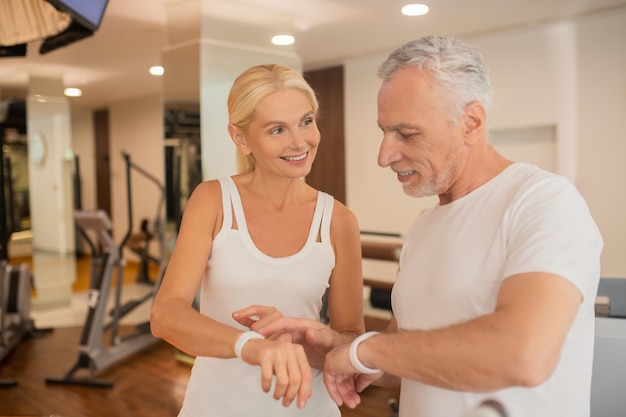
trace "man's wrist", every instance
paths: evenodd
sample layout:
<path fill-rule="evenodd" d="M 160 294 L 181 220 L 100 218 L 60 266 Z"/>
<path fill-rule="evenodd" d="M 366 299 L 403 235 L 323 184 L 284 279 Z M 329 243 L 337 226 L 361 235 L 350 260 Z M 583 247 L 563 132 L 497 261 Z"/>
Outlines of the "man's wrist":
<path fill-rule="evenodd" d="M 350 362 L 355 369 L 360 373 L 365 374 L 373 374 L 381 372 L 381 370 L 376 368 L 370 368 L 364 365 L 360 360 L 358 356 L 358 348 L 361 343 L 366 340 L 370 338 L 379 334 L 379 332 L 370 331 L 372 332 L 367 332 L 359 336 L 355 339 L 352 342 L 349 349 L 349 358 Z"/>

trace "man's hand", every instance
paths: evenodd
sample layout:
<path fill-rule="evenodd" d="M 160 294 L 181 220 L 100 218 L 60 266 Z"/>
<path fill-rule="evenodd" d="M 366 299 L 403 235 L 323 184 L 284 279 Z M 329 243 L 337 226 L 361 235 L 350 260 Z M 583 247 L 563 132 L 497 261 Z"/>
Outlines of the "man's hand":
<path fill-rule="evenodd" d="M 380 378 L 383 374 L 382 372 L 375 374 L 359 374 L 355 368 L 351 365 L 349 358 L 349 352 L 350 344 L 344 344 L 334 349 L 326 355 L 326 359 L 324 367 L 324 381 L 331 398 L 340 406 L 344 404 L 350 408 L 354 408 L 359 405 L 361 400 L 359 394 L 374 381 Z"/>
<path fill-rule="evenodd" d="M 266 325 L 262 326 L 258 326 L 255 330 L 267 337 L 275 340 L 288 341 L 302 345 L 305 349 L 310 365 L 322 370 L 326 354 L 335 347 L 350 340 L 346 337 L 320 322 L 315 320 L 296 318 L 280 318 L 270 322 Z"/>

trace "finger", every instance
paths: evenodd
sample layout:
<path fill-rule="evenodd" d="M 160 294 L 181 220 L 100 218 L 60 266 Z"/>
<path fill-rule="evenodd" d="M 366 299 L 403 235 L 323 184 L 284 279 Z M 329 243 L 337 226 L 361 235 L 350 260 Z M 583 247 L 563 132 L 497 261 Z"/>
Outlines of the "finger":
<path fill-rule="evenodd" d="M 318 339 L 318 331 L 312 328 L 307 328 L 305 331 L 305 338 L 308 343 L 315 345 Z"/>
<path fill-rule="evenodd" d="M 281 318 L 270 323 L 257 331 L 267 337 L 275 333 L 280 332 L 290 332 L 305 327 L 302 325 L 296 324 L 301 320 L 294 318 L 289 317 L 287 318 Z"/>
<path fill-rule="evenodd" d="M 252 330 L 252 327 L 256 321 L 254 319 L 246 317 L 240 317 L 236 318 L 233 316 L 234 319 L 240 324 Z"/>
<path fill-rule="evenodd" d="M 273 311 L 269 311 L 263 315 L 258 317 L 260 318 L 252 325 L 252 330 L 259 331 L 271 323 L 280 319 L 283 317 L 282 313 L 275 309 Z"/>
<path fill-rule="evenodd" d="M 337 385 L 336 376 L 332 375 L 327 372 L 324 372 L 324 382 L 328 392 L 332 400 L 339 406 L 343 406 L 343 399 L 339 393 Z"/>
<path fill-rule="evenodd" d="M 270 335 L 266 336 L 266 339 L 295 344 L 301 344 L 305 342 L 304 336 L 297 332 L 284 332 L 280 331 L 282 332 L 277 332 Z"/>
<path fill-rule="evenodd" d="M 284 397 L 287 391 L 289 383 L 289 375 L 287 369 L 286 363 L 279 355 L 275 355 L 273 366 L 274 379 L 275 383 L 274 388 L 273 398 L 277 400 Z M 283 406 L 285 403 L 283 400 Z"/>
<path fill-rule="evenodd" d="M 338 381 L 337 388 L 338 392 L 342 399 L 345 405 L 351 408 L 355 408 L 360 402 L 360 397 L 355 390 L 355 376 L 350 374 L 346 375 L 339 375 L 337 381 Z"/>
<path fill-rule="evenodd" d="M 249 306 L 243 309 L 233 312 L 232 315 L 233 319 L 244 326 L 250 328 L 259 318 L 259 306 L 253 305 L 254 306 Z"/>
<path fill-rule="evenodd" d="M 268 356 L 265 352 L 261 352 L 259 356 L 260 356 L 259 365 L 261 369 L 261 386 L 264 392 L 269 392 L 271 388 L 274 372 L 274 364 L 273 360 L 269 359 L 268 360 Z"/>
<path fill-rule="evenodd" d="M 267 337 L 267 336 L 280 331 L 294 332 L 297 331 L 304 332 L 307 328 L 320 329 L 327 327 L 322 323 L 315 320 L 306 319 L 289 317 L 285 317 L 268 324 L 258 332 L 260 333 Z"/>
<path fill-rule="evenodd" d="M 327 327 L 319 329 L 315 329 L 311 328 L 306 329 L 305 334 L 306 341 L 310 344 L 326 350 L 330 350 L 339 342 L 335 337 L 337 333 L 333 330 Z"/>
<path fill-rule="evenodd" d="M 272 306 L 251 305 L 244 308 L 233 312 L 232 315 L 236 320 L 242 318 L 253 318 L 256 322 L 259 318 L 278 310 Z"/>
<path fill-rule="evenodd" d="M 292 333 L 288 333 L 284 332 L 286 333 L 279 333 L 269 336 L 267 339 L 276 341 L 280 342 L 291 343 L 295 343 L 294 338 Z"/>
<path fill-rule="evenodd" d="M 312 384 L 312 371 L 310 366 L 303 351 L 301 352 L 304 354 L 299 356 L 299 366 L 301 374 L 301 381 L 300 388 L 298 392 L 298 399 L 297 406 L 301 409 L 305 407 L 308 400 L 312 394 L 311 382 Z"/>
<path fill-rule="evenodd" d="M 374 381 L 378 379 L 382 376 L 382 371 L 380 374 L 376 374 L 372 375 L 361 374 L 356 377 L 355 386 L 355 390 L 360 393 Z"/>
<path fill-rule="evenodd" d="M 284 407 L 288 407 L 293 401 L 299 393 L 302 381 L 302 375 L 299 364 L 298 358 L 293 355 L 289 355 L 289 357 L 286 362 L 287 378 L 284 394 L 282 395 L 283 399 L 282 403 Z M 296 354 L 299 352 L 291 352 Z"/>
<path fill-rule="evenodd" d="M 257 315 L 258 314 L 258 310 L 260 306 L 256 305 L 250 305 L 250 306 L 237 310 L 232 313 L 233 317 L 249 317 L 253 315 Z"/>

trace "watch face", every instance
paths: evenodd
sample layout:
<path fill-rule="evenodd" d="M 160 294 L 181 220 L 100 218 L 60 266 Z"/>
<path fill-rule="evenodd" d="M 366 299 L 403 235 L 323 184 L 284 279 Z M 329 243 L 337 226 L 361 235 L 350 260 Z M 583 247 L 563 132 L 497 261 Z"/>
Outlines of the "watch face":
<path fill-rule="evenodd" d="M 45 138 L 41 132 L 34 132 L 30 137 L 30 141 L 28 149 L 28 152 L 32 162 L 37 166 L 42 165 L 45 159 L 46 153 L 46 149 Z"/>

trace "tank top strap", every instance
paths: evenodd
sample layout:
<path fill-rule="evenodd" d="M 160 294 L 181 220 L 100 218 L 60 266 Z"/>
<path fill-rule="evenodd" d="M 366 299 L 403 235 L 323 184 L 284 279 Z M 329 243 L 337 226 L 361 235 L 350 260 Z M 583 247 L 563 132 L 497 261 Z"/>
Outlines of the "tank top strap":
<path fill-rule="evenodd" d="M 324 208 L 323 203 L 323 199 L 322 192 L 318 190 L 315 208 L 312 221 L 311 222 L 308 236 L 307 240 L 307 244 L 312 244 L 316 242 L 318 234 L 320 230 Z"/>
<path fill-rule="evenodd" d="M 320 231 L 320 235 L 322 242 L 330 242 L 330 225 L 331 223 L 334 204 L 334 198 L 330 195 L 323 192 L 320 192 L 322 199 L 323 208 L 322 213 L 322 218 Z"/>
<path fill-rule="evenodd" d="M 218 180 L 221 186 L 222 195 L 223 219 L 222 230 L 227 229 L 232 229 L 233 225 L 232 213 L 234 205 L 233 198 L 233 194 L 237 195 L 237 191 L 234 183 L 231 177 L 219 177 Z"/>
<path fill-rule="evenodd" d="M 318 209 L 320 216 L 320 218 L 315 229 L 314 239 L 316 239 L 319 231 L 320 243 L 324 249 L 327 258 L 333 266 L 335 262 L 335 256 L 330 237 L 330 229 L 335 199 L 330 195 L 320 191 L 318 197 Z"/>
<path fill-rule="evenodd" d="M 328 194 L 320 191 L 318 191 L 317 201 L 313 219 L 311 223 L 311 228 L 309 232 L 309 241 L 316 241 L 318 233 L 322 241 L 330 242 L 330 226 L 334 204 L 334 198 Z"/>

